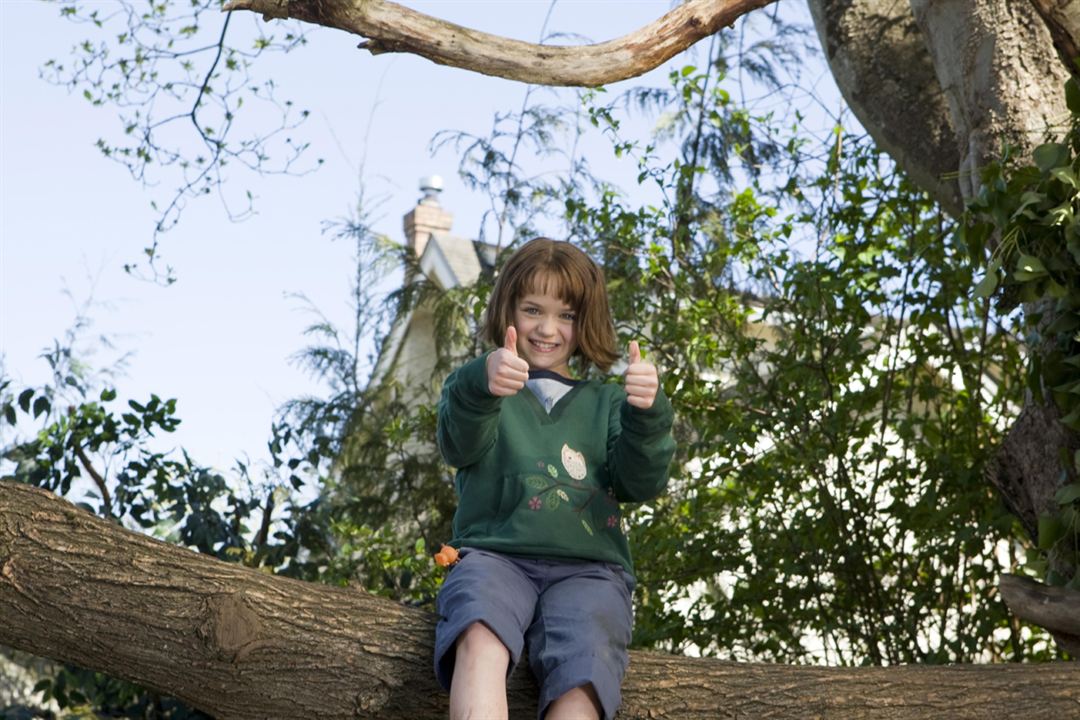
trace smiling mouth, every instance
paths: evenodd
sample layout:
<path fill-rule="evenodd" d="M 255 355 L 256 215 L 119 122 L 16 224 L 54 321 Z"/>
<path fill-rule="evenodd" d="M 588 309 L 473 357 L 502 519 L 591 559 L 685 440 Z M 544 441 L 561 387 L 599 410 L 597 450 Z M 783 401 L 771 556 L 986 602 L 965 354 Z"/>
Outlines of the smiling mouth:
<path fill-rule="evenodd" d="M 529 341 L 534 348 L 541 352 L 551 352 L 560 346 L 555 343 L 549 343 L 531 339 Z"/>

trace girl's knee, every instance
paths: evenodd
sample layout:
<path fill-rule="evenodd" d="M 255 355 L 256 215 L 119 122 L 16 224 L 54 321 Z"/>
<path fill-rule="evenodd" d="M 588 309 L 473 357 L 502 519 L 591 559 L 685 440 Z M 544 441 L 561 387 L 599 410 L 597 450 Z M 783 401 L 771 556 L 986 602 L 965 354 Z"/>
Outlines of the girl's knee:
<path fill-rule="evenodd" d="M 592 683 L 587 684 L 571 689 L 550 704 L 547 715 L 548 720 L 561 720 L 568 719 L 581 720 L 587 718 L 602 718 L 604 713 L 600 702 Z"/>
<path fill-rule="evenodd" d="M 484 623 L 477 621 L 468 626 L 459 636 L 456 642 L 456 650 L 459 663 L 463 657 L 475 659 L 496 660 L 509 661 L 509 652 L 497 635 Z"/>

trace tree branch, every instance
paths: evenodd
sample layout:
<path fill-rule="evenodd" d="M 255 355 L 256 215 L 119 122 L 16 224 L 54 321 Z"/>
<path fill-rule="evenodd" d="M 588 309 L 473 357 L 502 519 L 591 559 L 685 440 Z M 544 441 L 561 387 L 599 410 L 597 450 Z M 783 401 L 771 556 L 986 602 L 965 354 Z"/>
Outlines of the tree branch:
<path fill-rule="evenodd" d="M 94 467 L 90 459 L 86 454 L 82 446 L 76 443 L 74 449 L 76 455 L 87 472 L 89 474 L 101 493 L 104 508 L 107 515 L 112 515 L 112 503 L 110 494 L 106 483 L 103 477 Z"/>
<path fill-rule="evenodd" d="M 1027 577 L 1008 574 L 1002 576 L 999 585 L 1002 598 L 1011 611 L 1021 619 L 1051 631 L 1060 645 L 1072 655 L 1080 657 L 1080 591 L 1045 585 Z"/>
<path fill-rule="evenodd" d="M 134 533 L 75 507 L 52 494 L 23 484 L 0 483 L 0 644 L 133 680 L 223 719 L 289 718 L 445 718 L 448 698 L 436 685 L 431 667 L 435 618 L 429 613 L 352 589 L 310 584 L 227 563 Z M 620 719 L 785 718 L 827 717 L 842 720 L 871 716 L 900 720 L 930 717 L 986 718 L 994 708 L 1008 707 L 1016 718 L 1070 717 L 1080 701 L 1080 663 L 1009 664 L 978 666 L 825 667 L 735 663 L 632 651 Z M 508 684 L 511 717 L 534 715 L 537 690 L 528 671 L 519 669 Z"/>
<path fill-rule="evenodd" d="M 531 84 L 594 87 L 634 77 L 649 71 L 704 38 L 717 32 L 752 10 L 771 4 L 775 0 L 688 0 L 659 19 L 623 37 L 603 43 L 571 47 L 534 44 L 485 33 L 444 21 L 386 0 L 230 0 L 224 4 L 224 11 L 247 10 L 263 13 L 265 18 L 291 18 L 343 30 L 368 38 L 360 47 L 373 53 L 402 52 L 415 54 L 441 64 Z"/>
<path fill-rule="evenodd" d="M 1054 45 L 1063 64 L 1075 78 L 1080 70 L 1076 64 L 1080 56 L 1080 0 L 1031 0 L 1032 4 L 1044 22 L 1052 37 Z"/>

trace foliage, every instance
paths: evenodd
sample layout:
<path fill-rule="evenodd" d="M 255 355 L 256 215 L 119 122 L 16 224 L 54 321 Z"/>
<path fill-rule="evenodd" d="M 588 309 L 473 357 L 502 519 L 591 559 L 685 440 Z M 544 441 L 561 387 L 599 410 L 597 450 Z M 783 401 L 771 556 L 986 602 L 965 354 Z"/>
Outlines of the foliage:
<path fill-rule="evenodd" d="M 1026 641 L 992 591 L 1014 533 L 1013 521 L 982 479 L 980 467 L 1021 397 L 1010 375 L 1019 362 L 1017 346 L 982 305 L 970 299 L 971 271 L 945 217 L 864 140 L 837 133 L 825 165 L 807 159 L 807 138 L 779 134 L 766 115 L 748 119 L 777 152 L 772 178 L 749 176 L 726 197 L 671 194 L 656 208 L 627 207 L 616 194 L 606 193 L 597 204 L 575 199 L 567 204 L 575 233 L 609 268 L 613 301 L 624 331 L 642 337 L 660 363 L 680 421 L 678 469 L 668 496 L 638 510 L 633 545 L 641 582 L 636 639 L 642 644 L 747 659 L 840 663 L 948 662 L 1036 656 L 1044 635 Z M 691 87 L 683 112 L 727 113 L 731 96 L 690 72 L 673 78 L 676 87 Z M 645 166 L 641 175 L 670 188 L 709 171 L 685 157 L 697 144 L 684 142 L 682 163 Z M 692 217 L 689 233 L 679 234 L 681 217 Z M 693 132 L 711 132 L 711 123 L 700 123 Z"/>
<path fill-rule="evenodd" d="M 1032 348 L 1027 367 L 1027 387 L 1037 404 L 1052 402 L 1060 412 L 1062 425 L 1080 434 L 1080 217 L 1080 84 L 1070 78 L 1064 89 L 1072 125 L 1060 142 L 1047 142 L 1035 148 L 1028 163 L 1016 157 L 1007 149 L 1002 158 L 983 169 L 981 191 L 969 207 L 963 234 L 969 241 L 974 262 L 981 262 L 991 241 L 993 248 L 986 272 L 974 291 L 981 297 L 997 296 L 999 308 L 1010 310 L 1020 303 L 1027 304 L 1024 316 L 1028 343 Z M 1080 589 L 1080 467 L 1080 450 L 1062 455 L 1056 513 L 1046 513 L 1038 519 L 1038 553 L 1034 553 L 1032 567 L 1045 573 L 1047 583 Z"/>
<path fill-rule="evenodd" d="M 95 106 L 114 106 L 123 131 L 120 140 L 99 138 L 96 145 L 105 157 L 122 164 L 146 188 L 163 182 L 173 189 L 150 204 L 158 216 L 151 245 L 145 249 L 146 261 L 156 277 L 173 282 L 172 267 L 158 269 L 158 234 L 173 228 L 188 201 L 217 193 L 231 219 L 241 219 L 254 211 L 252 191 L 235 189 L 236 170 L 245 169 L 257 174 L 306 172 L 322 162 L 301 163 L 307 143 L 294 141 L 289 133 L 307 118 L 309 111 L 296 109 L 291 100 L 280 100 L 273 79 L 259 80 L 253 73 L 253 64 L 266 53 L 291 51 L 307 42 L 298 22 L 285 24 L 279 35 L 267 33 L 263 24 L 238 27 L 232 12 L 222 13 L 222 0 L 138 3 L 126 0 L 108 5 L 67 0 L 59 3 L 62 18 L 86 26 L 88 37 L 75 46 L 67 61 L 49 60 L 42 69 L 44 79 L 78 93 Z M 140 270 L 138 262 L 125 265 L 131 273 Z M 198 150 L 193 153 L 187 149 L 193 139 Z"/>

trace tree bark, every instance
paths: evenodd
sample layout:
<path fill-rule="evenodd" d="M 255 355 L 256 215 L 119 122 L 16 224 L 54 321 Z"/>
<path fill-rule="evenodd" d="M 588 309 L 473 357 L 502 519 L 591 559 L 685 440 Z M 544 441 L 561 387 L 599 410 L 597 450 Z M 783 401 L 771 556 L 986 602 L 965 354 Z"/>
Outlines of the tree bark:
<path fill-rule="evenodd" d="M 921 187 L 925 189 L 952 215 L 959 215 L 963 208 L 963 200 L 954 176 L 960 161 L 960 149 L 947 102 L 921 34 L 907 4 L 893 0 L 867 0 L 852 2 L 838 2 L 834 0 L 808 0 L 809 8 L 831 71 L 852 112 L 878 145 Z"/>
<path fill-rule="evenodd" d="M 248 10 L 264 14 L 264 18 L 290 18 L 350 32 L 368 38 L 359 46 L 374 54 L 396 52 L 416 54 L 437 63 L 531 84 L 594 87 L 634 77 L 649 71 L 704 38 L 710 36 L 752 10 L 771 4 L 774 0 L 688 0 L 654 22 L 619 39 L 592 45 L 568 47 L 527 43 L 462 27 L 385 0 L 228 0 L 223 10 Z"/>
<path fill-rule="evenodd" d="M 1077 59 L 1080 58 L 1080 0 L 1030 0 L 1045 24 L 1053 39 L 1054 45 L 1063 64 L 1074 76 L 1078 73 Z"/>
<path fill-rule="evenodd" d="M 447 710 L 446 696 L 435 684 L 432 666 L 434 616 L 354 589 L 307 584 L 223 562 L 146 537 L 90 514 L 43 490 L 0 482 L 0 644 L 133 680 L 222 719 L 291 718 L 443 718 Z M 836 668 L 735 663 L 633 651 L 619 718 L 866 718 L 986 718 L 1006 706 L 1018 718 L 1068 717 L 1080 709 L 1080 664 Z M 511 718 L 534 715 L 537 688 L 523 669 L 512 676 L 509 692 Z"/>
<path fill-rule="evenodd" d="M 1080 591 L 1059 587 L 1049 587 L 1025 577 L 1005 574 L 1000 581 L 1000 589 L 1003 599 L 1014 613 L 1022 619 L 1045 628 L 1053 633 L 1058 643 L 1075 657 L 1080 657 Z"/>

